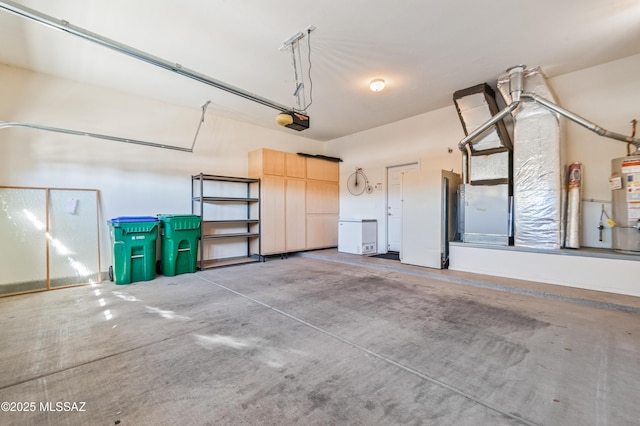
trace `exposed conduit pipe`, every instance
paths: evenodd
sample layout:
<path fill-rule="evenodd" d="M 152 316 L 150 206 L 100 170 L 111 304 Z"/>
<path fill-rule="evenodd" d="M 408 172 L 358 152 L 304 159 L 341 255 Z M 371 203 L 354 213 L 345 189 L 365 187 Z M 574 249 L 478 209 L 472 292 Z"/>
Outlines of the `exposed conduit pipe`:
<path fill-rule="evenodd" d="M 73 135 L 84 136 L 101 139 L 132 144 L 142 145 L 152 147 L 168 149 L 192 153 L 194 148 L 187 148 L 137 140 L 88 132 L 74 130 L 41 125 L 17 122 L 12 122 L 0 121 L 0 129 L 11 128 L 27 128 L 47 131 Z"/>
<path fill-rule="evenodd" d="M 225 83 L 195 71 L 183 67 L 179 64 L 171 62 L 126 45 L 71 24 L 64 20 L 59 20 L 55 18 L 11 1 L 0 1 L 0 8 L 20 16 L 65 32 L 151 64 L 216 88 L 283 112 L 290 112 L 291 108 Z"/>

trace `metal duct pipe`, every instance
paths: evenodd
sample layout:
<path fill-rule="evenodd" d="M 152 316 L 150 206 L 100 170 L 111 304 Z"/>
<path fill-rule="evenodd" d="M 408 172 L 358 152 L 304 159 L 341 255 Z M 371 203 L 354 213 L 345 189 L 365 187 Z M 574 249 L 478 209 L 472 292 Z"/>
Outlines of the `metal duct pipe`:
<path fill-rule="evenodd" d="M 459 142 L 458 146 L 463 155 L 462 174 L 462 183 L 468 183 L 468 145 L 474 141 L 492 126 L 516 109 L 520 102 L 518 101 L 514 101 L 471 133 Z"/>
<path fill-rule="evenodd" d="M 12 1 L 0 1 L 0 8 L 20 16 L 68 33 L 124 54 L 178 74 L 255 102 L 283 112 L 290 112 L 291 108 L 233 86 L 192 70 L 183 67 L 179 64 L 171 62 L 102 36 L 71 24 L 64 20 L 59 20 L 35 10 L 16 3 Z"/>
<path fill-rule="evenodd" d="M 506 70 L 509 76 L 510 92 L 511 97 L 513 102 L 519 101 L 523 90 L 523 74 L 525 69 L 525 65 L 517 65 Z"/>
<path fill-rule="evenodd" d="M 523 92 L 523 81 L 524 65 L 518 65 L 508 69 L 509 79 L 509 92 L 512 98 L 512 103 L 510 104 L 459 142 L 458 146 L 463 155 L 462 164 L 462 183 L 468 183 L 468 145 L 477 139 L 484 132 L 514 110 L 515 110 L 522 100 L 531 101 L 535 102 L 550 110 L 560 114 L 565 117 L 590 130 L 601 136 L 607 137 L 631 144 L 635 146 L 637 151 L 640 150 L 640 139 L 633 136 L 628 136 L 607 130 L 563 108 L 548 100 L 533 93 Z"/>
<path fill-rule="evenodd" d="M 609 131 L 553 103 L 533 93 L 521 93 L 522 98 L 528 99 L 537 103 L 551 110 L 560 114 L 578 124 L 598 134 L 599 135 L 632 144 L 638 149 L 640 149 L 640 139 L 638 138 L 632 137 Z"/>
<path fill-rule="evenodd" d="M 15 127 L 20 128 L 27 128 L 80 136 L 85 136 L 113 141 L 140 145 L 161 148 L 193 153 L 193 149 L 144 141 L 137 140 L 93 133 L 61 128 L 25 123 L 0 121 L 0 129 L 11 128 Z"/>

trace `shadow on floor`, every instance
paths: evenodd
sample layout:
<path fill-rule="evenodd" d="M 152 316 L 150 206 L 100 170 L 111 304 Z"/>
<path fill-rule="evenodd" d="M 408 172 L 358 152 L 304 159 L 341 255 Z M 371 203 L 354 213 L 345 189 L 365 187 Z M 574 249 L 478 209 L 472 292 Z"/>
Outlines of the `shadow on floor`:
<path fill-rule="evenodd" d="M 370 256 L 369 257 L 386 259 L 398 261 L 400 260 L 399 256 L 399 252 L 388 252 L 386 253 L 378 254 Z"/>

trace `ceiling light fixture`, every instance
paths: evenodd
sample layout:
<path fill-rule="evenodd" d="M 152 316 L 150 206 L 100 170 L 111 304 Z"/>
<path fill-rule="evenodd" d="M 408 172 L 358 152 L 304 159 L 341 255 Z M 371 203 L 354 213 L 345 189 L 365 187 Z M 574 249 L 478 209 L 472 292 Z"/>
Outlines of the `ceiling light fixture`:
<path fill-rule="evenodd" d="M 370 86 L 370 90 L 374 92 L 378 92 L 384 89 L 385 87 L 385 80 L 383 79 L 373 79 L 370 83 L 369 88 Z"/>

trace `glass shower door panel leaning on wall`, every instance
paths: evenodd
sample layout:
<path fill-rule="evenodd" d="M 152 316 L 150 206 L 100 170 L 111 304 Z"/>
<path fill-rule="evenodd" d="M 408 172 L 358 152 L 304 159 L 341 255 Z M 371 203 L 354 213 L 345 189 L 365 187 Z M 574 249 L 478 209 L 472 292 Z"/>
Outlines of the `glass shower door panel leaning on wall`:
<path fill-rule="evenodd" d="M 93 190 L 49 189 L 49 231 L 48 235 L 49 243 L 49 258 L 50 288 L 79 284 L 94 283 L 99 281 L 99 250 L 97 212 L 97 191 Z"/>
<path fill-rule="evenodd" d="M 47 191 L 42 189 L 8 188 L 0 188 L 0 295 L 7 294 L 47 289 L 47 248 L 46 231 Z"/>
<path fill-rule="evenodd" d="M 74 285 L 100 282 L 99 265 L 98 200 L 98 190 L 0 187 L 0 296 L 44 290 Z"/>

